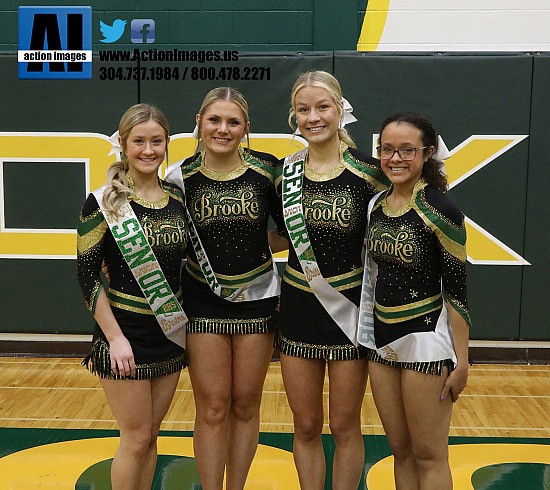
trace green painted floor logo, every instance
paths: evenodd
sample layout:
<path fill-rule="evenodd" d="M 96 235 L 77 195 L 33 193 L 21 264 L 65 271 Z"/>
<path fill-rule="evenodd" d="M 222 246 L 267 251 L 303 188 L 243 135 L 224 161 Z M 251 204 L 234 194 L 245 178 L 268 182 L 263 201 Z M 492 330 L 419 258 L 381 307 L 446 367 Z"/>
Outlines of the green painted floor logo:
<path fill-rule="evenodd" d="M 118 445 L 117 431 L 68 429 L 22 429 L 0 428 L 0 473 L 8 489 L 20 490 L 54 484 L 77 490 L 111 490 L 110 473 L 112 458 Z M 462 490 L 550 490 L 550 441 L 544 439 L 450 437 L 450 461 L 456 488 Z M 152 490 L 202 490 L 192 450 L 192 432 L 163 431 L 159 440 L 159 455 Z M 299 486 L 291 454 L 293 435 L 284 433 L 261 433 L 258 451 L 249 478 L 249 488 L 298 490 Z M 393 488 L 392 460 L 386 436 L 364 436 L 365 452 L 365 469 L 359 490 L 387 490 Z M 330 490 L 332 477 L 331 463 L 334 452 L 334 442 L 331 436 L 323 435 L 323 441 L 327 462 L 326 490 Z"/>

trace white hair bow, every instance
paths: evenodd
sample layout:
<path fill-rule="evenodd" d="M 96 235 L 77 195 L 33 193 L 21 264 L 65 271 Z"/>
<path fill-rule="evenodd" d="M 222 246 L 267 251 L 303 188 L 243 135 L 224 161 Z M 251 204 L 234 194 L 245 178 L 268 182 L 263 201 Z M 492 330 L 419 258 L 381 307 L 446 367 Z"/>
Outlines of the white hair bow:
<path fill-rule="evenodd" d="M 117 161 L 121 161 L 122 154 L 123 150 L 119 142 L 119 131 L 117 130 L 116 132 L 112 134 L 109 140 L 113 147 L 109 153 L 108 152 L 108 156 L 115 154 L 116 154 L 116 157 Z"/>
<path fill-rule="evenodd" d="M 343 97 L 342 97 L 341 101 L 343 105 L 343 117 L 340 123 L 340 128 L 345 128 L 346 124 L 350 124 L 357 121 L 357 117 L 356 119 L 352 114 L 353 110 L 353 108 L 351 105 L 348 100 Z"/>
<path fill-rule="evenodd" d="M 437 143 L 437 151 L 431 156 L 436 160 L 442 162 L 446 159 L 448 159 L 451 155 L 448 149 L 441 136 L 439 135 L 438 134 Z"/>

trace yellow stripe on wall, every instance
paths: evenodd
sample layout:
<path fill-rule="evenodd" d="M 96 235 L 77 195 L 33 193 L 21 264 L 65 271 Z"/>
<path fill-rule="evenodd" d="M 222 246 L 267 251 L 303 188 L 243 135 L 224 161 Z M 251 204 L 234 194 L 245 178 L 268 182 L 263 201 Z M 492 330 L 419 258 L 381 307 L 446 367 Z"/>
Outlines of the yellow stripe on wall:
<path fill-rule="evenodd" d="M 390 0 L 369 0 L 367 6 L 360 35 L 357 46 L 357 51 L 376 51 L 380 42 L 385 26 L 389 8 Z"/>

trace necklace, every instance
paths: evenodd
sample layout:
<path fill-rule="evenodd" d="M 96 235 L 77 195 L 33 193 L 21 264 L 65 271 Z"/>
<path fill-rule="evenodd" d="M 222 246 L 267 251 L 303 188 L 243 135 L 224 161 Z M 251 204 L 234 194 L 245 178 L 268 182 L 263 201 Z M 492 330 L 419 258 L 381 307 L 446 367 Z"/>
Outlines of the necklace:
<path fill-rule="evenodd" d="M 334 166 L 325 172 L 318 172 L 311 168 L 309 161 L 309 151 L 306 155 L 305 162 L 305 174 L 308 179 L 319 182 L 326 181 L 330 180 L 337 177 L 345 170 L 345 166 L 343 160 L 343 152 L 346 147 L 342 147 L 340 144 L 339 153 L 339 157 L 337 165 Z"/>
<path fill-rule="evenodd" d="M 131 193 L 128 197 L 132 200 L 148 208 L 156 209 L 160 209 L 164 207 L 168 204 L 169 196 L 167 192 L 159 181 L 159 188 L 161 192 L 158 199 L 151 200 L 140 196 L 136 191 L 135 187 L 135 183 L 133 179 L 128 175 L 128 182 Z"/>
<path fill-rule="evenodd" d="M 214 180 L 230 180 L 235 178 L 241 175 L 246 171 L 247 167 L 246 163 L 239 148 L 239 159 L 238 164 L 234 163 L 231 166 L 227 165 L 230 170 L 216 170 L 206 167 L 206 155 L 204 149 L 201 153 L 201 172 L 208 177 Z"/>

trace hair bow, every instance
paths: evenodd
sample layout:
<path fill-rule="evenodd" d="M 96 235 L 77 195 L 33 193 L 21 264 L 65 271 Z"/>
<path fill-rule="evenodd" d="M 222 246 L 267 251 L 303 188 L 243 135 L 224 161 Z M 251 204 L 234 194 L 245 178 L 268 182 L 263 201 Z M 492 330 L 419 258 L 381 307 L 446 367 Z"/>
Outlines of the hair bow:
<path fill-rule="evenodd" d="M 343 115 L 342 119 L 340 123 L 340 128 L 345 128 L 346 124 L 350 124 L 357 121 L 357 117 L 356 119 L 352 114 L 353 110 L 353 108 L 351 105 L 348 100 L 343 97 L 342 97 L 341 101 L 343 105 Z"/>
<path fill-rule="evenodd" d="M 437 143 L 437 151 L 431 156 L 436 160 L 442 162 L 446 159 L 448 159 L 451 155 L 448 149 L 441 136 L 439 135 L 438 134 Z"/>
<path fill-rule="evenodd" d="M 121 161 L 123 150 L 121 146 L 120 147 L 119 139 L 120 137 L 118 129 L 116 132 L 112 134 L 109 140 L 112 145 L 113 146 L 111 150 L 108 154 L 108 156 L 115 154 L 116 154 L 116 157 L 117 161 Z"/>

